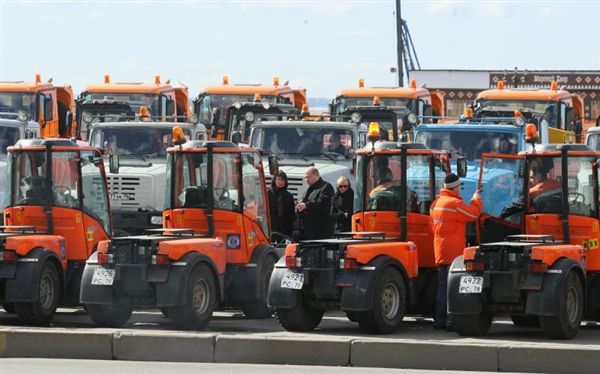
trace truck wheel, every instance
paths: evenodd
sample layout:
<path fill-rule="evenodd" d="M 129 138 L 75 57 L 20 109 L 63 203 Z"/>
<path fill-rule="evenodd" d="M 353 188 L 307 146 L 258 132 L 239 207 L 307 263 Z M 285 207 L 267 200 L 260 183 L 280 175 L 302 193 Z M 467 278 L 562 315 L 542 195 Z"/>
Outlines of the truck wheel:
<path fill-rule="evenodd" d="M 212 273 L 206 265 L 200 264 L 193 269 L 187 285 L 186 302 L 185 306 L 174 307 L 170 307 L 168 312 L 170 320 L 179 328 L 192 330 L 201 329 L 207 325 L 212 315 L 216 302 L 216 288 L 214 279 Z"/>
<path fill-rule="evenodd" d="M 478 314 L 456 315 L 452 316 L 454 330 L 460 335 L 467 336 L 481 336 L 487 334 L 491 326 L 493 318 L 492 314 L 483 313 Z"/>
<path fill-rule="evenodd" d="M 267 296 L 270 278 L 274 268 L 275 260 L 270 256 L 268 254 L 262 263 L 258 273 L 259 278 L 258 287 L 259 285 L 258 293 L 259 299 L 243 306 L 243 311 L 246 317 L 250 319 L 261 319 L 270 318 L 273 314 L 274 310 L 268 306 Z"/>
<path fill-rule="evenodd" d="M 406 308 L 406 288 L 401 274 L 394 268 L 388 267 L 381 272 L 375 280 L 373 300 L 373 308 L 369 311 L 357 312 L 357 318 L 360 328 L 368 333 L 379 334 L 386 334 L 395 332 L 400 327 Z"/>
<path fill-rule="evenodd" d="M 322 319 L 324 312 L 311 306 L 306 298 L 308 297 L 301 291 L 297 291 L 297 301 L 295 306 L 289 309 L 276 309 L 276 314 L 279 322 L 282 327 L 289 331 L 308 331 L 312 330 L 318 326 Z"/>
<path fill-rule="evenodd" d="M 540 321 L 539 316 L 535 315 L 511 315 L 511 318 L 514 325 L 520 327 L 540 327 Z"/>
<path fill-rule="evenodd" d="M 168 307 L 161 307 L 160 310 L 163 315 L 168 318 L 169 318 L 170 312 L 170 308 Z"/>
<path fill-rule="evenodd" d="M 46 261 L 42 266 L 37 284 L 38 290 L 37 300 L 33 302 L 20 303 L 15 303 L 15 311 L 19 320 L 24 324 L 33 325 L 44 325 L 49 323 L 52 319 L 58 306 L 60 294 L 60 286 L 58 270 L 51 261 Z"/>
<path fill-rule="evenodd" d="M 353 311 L 346 311 L 345 313 L 348 319 L 352 322 L 357 322 L 357 312 Z"/>
<path fill-rule="evenodd" d="M 132 313 L 132 308 L 123 305 L 119 303 L 107 304 L 109 305 L 97 304 L 87 304 L 87 311 L 94 324 L 101 327 L 120 327 L 127 323 Z"/>
<path fill-rule="evenodd" d="M 14 303 L 3 303 L 2 306 L 6 313 L 13 314 L 15 313 L 15 307 Z"/>
<path fill-rule="evenodd" d="M 557 299 L 560 304 L 559 312 L 557 316 L 546 317 L 540 316 L 540 323 L 545 332 L 548 337 L 556 339 L 569 339 L 574 337 L 577 333 L 582 318 L 584 305 L 583 294 L 583 287 L 580 280 L 575 271 L 570 271 L 562 289 L 562 293 Z"/>

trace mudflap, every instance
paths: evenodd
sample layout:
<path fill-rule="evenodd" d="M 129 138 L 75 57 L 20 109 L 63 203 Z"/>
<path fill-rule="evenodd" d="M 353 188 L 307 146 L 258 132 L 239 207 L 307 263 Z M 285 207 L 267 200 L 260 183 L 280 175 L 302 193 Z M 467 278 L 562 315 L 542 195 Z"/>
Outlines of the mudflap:
<path fill-rule="evenodd" d="M 270 307 L 285 309 L 293 308 L 297 302 L 297 294 L 299 290 L 281 287 L 282 280 L 286 273 L 291 270 L 285 266 L 285 259 L 283 256 L 276 264 L 270 279 L 268 291 L 268 303 Z"/>
<path fill-rule="evenodd" d="M 459 289 L 461 276 L 465 275 L 466 271 L 464 263 L 463 256 L 461 255 L 454 260 L 449 270 L 448 277 L 447 299 L 448 305 L 448 311 L 454 314 L 480 314 L 483 310 L 483 305 L 482 294 L 470 293 L 459 293 Z"/>
<path fill-rule="evenodd" d="M 526 312 L 528 314 L 543 316 L 553 316 L 558 315 L 561 303 L 557 301 L 557 296 L 560 291 L 562 283 L 566 281 L 568 275 L 571 270 L 575 270 L 583 278 L 583 271 L 580 265 L 571 260 L 561 259 L 556 262 L 549 271 L 545 273 L 542 289 L 539 291 L 531 291 L 527 293 Z M 585 287 L 585 283 L 581 284 Z"/>
<path fill-rule="evenodd" d="M 241 306 L 260 299 L 259 289 L 260 271 L 263 262 L 267 256 L 271 256 L 277 261 L 280 257 L 272 246 L 264 246 L 262 245 L 255 248 L 249 263 L 242 265 L 235 265 L 227 266 L 226 273 L 225 299 L 227 305 L 232 306 Z"/>
<path fill-rule="evenodd" d="M 182 266 L 173 266 L 169 267 L 167 282 L 155 283 L 156 307 L 168 307 L 185 305 L 186 301 L 186 294 L 188 278 L 197 264 L 204 263 L 208 265 L 215 277 L 215 284 L 219 286 L 216 291 L 217 295 L 217 304 L 223 299 L 224 291 L 224 278 L 222 274 L 218 274 L 216 266 L 210 258 L 204 255 L 197 253 L 190 253 L 182 258 L 180 261 L 186 264 Z"/>
<path fill-rule="evenodd" d="M 5 302 L 33 302 L 37 300 L 39 291 L 37 282 L 39 278 L 42 265 L 53 258 L 60 264 L 59 260 L 54 252 L 39 248 L 30 252 L 26 257 L 22 258 L 17 262 L 15 274 L 14 278 L 6 280 L 5 297 Z M 58 273 L 61 286 L 61 296 L 64 292 L 64 273 L 61 268 Z"/>
<path fill-rule="evenodd" d="M 377 257 L 366 266 L 360 268 L 356 276 L 356 280 L 353 287 L 344 287 L 341 294 L 340 309 L 347 311 L 364 311 L 371 310 L 373 306 L 373 296 L 375 280 L 382 270 L 389 266 L 396 268 L 400 271 L 406 284 L 407 294 L 407 305 L 411 305 L 415 299 L 415 294 L 416 284 L 414 280 L 408 281 L 408 277 L 404 268 L 398 261 L 388 257 Z"/>
<path fill-rule="evenodd" d="M 93 252 L 87 261 L 84 268 L 81 280 L 80 293 L 80 302 L 83 304 L 113 304 L 113 287 L 101 285 L 92 285 L 92 280 L 95 270 L 102 267 L 97 261 L 97 252 Z"/>

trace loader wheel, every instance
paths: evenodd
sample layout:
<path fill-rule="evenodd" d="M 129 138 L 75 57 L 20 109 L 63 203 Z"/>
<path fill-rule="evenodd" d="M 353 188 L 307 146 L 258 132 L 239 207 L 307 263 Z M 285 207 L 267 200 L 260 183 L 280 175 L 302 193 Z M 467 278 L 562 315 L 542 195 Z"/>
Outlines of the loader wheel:
<path fill-rule="evenodd" d="M 582 318 L 584 305 L 583 287 L 580 279 L 577 275 L 575 271 L 570 271 L 566 280 L 563 285 L 561 292 L 556 299 L 560 304 L 559 312 L 557 316 L 546 317 L 540 316 L 540 323 L 545 332 L 548 337 L 556 339 L 569 339 L 574 337 L 577 333 Z"/>
<path fill-rule="evenodd" d="M 487 334 L 490 328 L 493 319 L 493 315 L 485 313 L 478 314 L 456 315 L 452 315 L 453 323 L 453 327 L 456 332 L 460 335 L 465 336 L 481 336 Z"/>
<path fill-rule="evenodd" d="M 2 306 L 6 313 L 13 314 L 15 313 L 15 307 L 14 303 L 3 303 Z"/>
<path fill-rule="evenodd" d="M 280 325 L 288 331 L 308 331 L 312 330 L 318 326 L 322 319 L 324 311 L 312 307 L 307 299 L 307 296 L 301 291 L 297 291 L 297 301 L 295 306 L 289 309 L 276 309 L 276 314 Z"/>
<path fill-rule="evenodd" d="M 268 306 L 267 296 L 270 278 L 274 268 L 275 261 L 271 256 L 267 256 L 264 260 L 259 270 L 258 275 L 259 279 L 258 284 L 259 287 L 258 292 L 259 299 L 243 306 L 243 311 L 247 319 L 261 319 L 270 318 L 273 314 L 274 310 Z"/>
<path fill-rule="evenodd" d="M 377 277 L 374 284 L 373 307 L 370 311 L 356 312 L 357 320 L 361 329 L 366 332 L 376 334 L 387 334 L 395 332 L 399 328 L 405 313 L 406 307 L 406 288 L 401 274 L 394 268 L 388 267 L 381 272 Z"/>
<path fill-rule="evenodd" d="M 540 321 L 539 316 L 535 315 L 511 315 L 511 318 L 514 325 L 520 327 L 540 327 Z"/>
<path fill-rule="evenodd" d="M 357 322 L 357 312 L 353 311 L 346 311 L 345 313 L 348 319 L 352 322 Z"/>
<path fill-rule="evenodd" d="M 170 319 L 178 328 L 190 330 L 196 330 L 205 327 L 208 323 L 211 317 L 216 304 L 216 290 L 215 281 L 212 273 L 206 265 L 200 264 L 193 269 L 187 284 L 186 299 L 186 303 L 184 306 L 170 307 L 168 313 Z"/>
<path fill-rule="evenodd" d="M 15 303 L 15 311 L 20 322 L 30 325 L 47 325 L 52 319 L 58 306 L 60 294 L 60 286 L 58 270 L 49 260 L 43 264 L 37 284 L 38 290 L 37 300 L 31 302 Z"/>
<path fill-rule="evenodd" d="M 87 304 L 87 310 L 90 317 L 95 324 L 100 327 L 120 327 L 126 324 L 132 313 L 132 308 L 118 303 L 108 304 L 109 305 L 97 304 Z"/>

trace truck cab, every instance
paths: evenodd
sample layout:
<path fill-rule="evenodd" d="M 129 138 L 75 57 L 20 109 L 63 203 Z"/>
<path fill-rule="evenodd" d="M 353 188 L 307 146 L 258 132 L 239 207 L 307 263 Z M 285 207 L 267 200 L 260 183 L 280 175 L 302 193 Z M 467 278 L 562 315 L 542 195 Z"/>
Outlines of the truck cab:
<path fill-rule="evenodd" d="M 111 82 L 110 75 L 104 75 L 104 83 L 87 86 L 77 99 L 77 121 L 79 125 L 76 132 L 77 139 L 88 141 L 92 124 L 99 122 L 112 122 L 126 119 L 130 120 L 138 114 L 142 106 L 147 108 L 151 117 L 160 118 L 165 121 L 186 122 L 190 113 L 187 87 L 174 87 L 170 84 L 170 80 L 163 83 L 159 75 L 155 76 L 154 83 L 127 83 Z"/>
<path fill-rule="evenodd" d="M 18 120 L 22 122 L 35 122 L 39 129 L 39 136 L 46 138 L 70 138 L 72 134 L 74 103 L 74 96 L 70 86 L 56 86 L 51 83 L 51 78 L 47 83 L 42 83 L 40 74 L 36 74 L 34 82 L 0 82 L 0 118 Z"/>
<path fill-rule="evenodd" d="M 590 127 L 587 131 L 585 144 L 591 149 L 595 151 L 600 151 L 600 127 Z"/>
<path fill-rule="evenodd" d="M 201 141 L 205 139 L 206 131 L 202 124 L 165 122 L 147 118 L 130 121 L 95 123 L 91 127 L 89 142 L 93 146 L 109 149 L 112 154 L 119 157 L 119 168 L 118 173 L 107 173 L 107 180 L 112 209 L 113 222 L 117 235 L 141 234 L 147 229 L 162 227 L 162 213 L 164 208 L 165 196 L 164 189 L 166 178 L 166 161 L 167 149 L 172 143 L 172 131 L 175 125 L 181 128 L 187 139 Z"/>
<path fill-rule="evenodd" d="M 229 84 L 229 76 L 224 76 L 221 85 L 205 87 L 200 93 L 193 103 L 194 113 L 199 116 L 200 123 L 204 124 L 209 131 L 211 139 L 215 139 L 219 140 L 228 139 L 227 128 L 230 108 L 236 108 L 237 104 L 253 102 L 256 95 L 260 95 L 262 103 L 271 105 L 278 104 L 290 104 L 300 111 L 307 102 L 306 89 L 295 89 L 289 86 L 285 83 L 281 85 L 278 77 L 274 77 L 272 85 L 252 84 Z"/>
<path fill-rule="evenodd" d="M 22 139 L 16 145 L 8 148 L 8 181 L 6 185 L 7 204 L 3 212 L 4 225 L 0 229 L 0 285 L 3 291 L 0 297 L 0 301 L 7 310 L 15 311 L 20 323 L 37 325 L 46 324 L 51 321 L 58 306 L 79 306 L 79 288 L 84 265 L 90 254 L 95 251 L 99 242 L 110 237 L 112 232 L 107 189 L 102 154 L 98 148 L 84 147 L 65 139 Z"/>

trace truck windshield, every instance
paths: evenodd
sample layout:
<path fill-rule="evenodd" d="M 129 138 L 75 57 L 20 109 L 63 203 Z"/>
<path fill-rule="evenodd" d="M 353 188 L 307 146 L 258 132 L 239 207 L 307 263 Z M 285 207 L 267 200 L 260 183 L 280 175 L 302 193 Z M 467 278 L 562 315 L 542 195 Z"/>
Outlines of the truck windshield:
<path fill-rule="evenodd" d="M 486 131 L 476 131 L 470 128 L 470 131 L 433 131 L 422 130 L 417 133 L 415 141 L 425 144 L 431 149 L 445 150 L 450 152 L 455 155 L 460 155 L 466 157 L 469 161 L 481 159 L 481 153 L 492 153 L 513 154 L 518 152 L 518 134 Z"/>
<path fill-rule="evenodd" d="M 0 92 L 0 113 L 17 113 L 21 111 L 26 112 L 30 118 L 37 118 L 35 101 L 36 97 L 36 93 L 22 92 Z"/>
<path fill-rule="evenodd" d="M 595 151 L 600 151 L 600 133 L 593 133 L 595 134 L 590 134 L 589 133 L 588 138 L 586 143 L 589 148 Z"/>
<path fill-rule="evenodd" d="M 199 115 L 203 123 L 207 123 L 211 112 L 214 109 L 220 109 L 219 125 L 224 125 L 226 122 L 228 109 L 236 102 L 242 103 L 247 102 L 252 102 L 254 99 L 254 95 L 223 94 L 207 95 L 202 100 L 199 110 Z M 277 96 L 270 96 L 262 96 L 261 101 L 269 103 L 277 103 Z"/>
<path fill-rule="evenodd" d="M 351 131 L 347 130 L 332 128 L 315 128 L 312 124 L 313 128 L 301 127 L 282 127 L 256 128 L 253 133 L 251 147 L 260 149 L 267 153 L 293 156 L 296 155 L 300 157 L 328 154 L 328 155 L 345 157 L 349 155 L 349 151 L 355 146 L 355 140 Z"/>
<path fill-rule="evenodd" d="M 15 144 L 19 138 L 19 129 L 11 127 L 5 127 L 0 125 L 0 159 L 4 158 L 6 157 L 7 147 Z"/>
<path fill-rule="evenodd" d="M 172 145 L 172 130 L 170 127 L 160 128 L 153 128 L 141 127 L 137 128 L 129 127 L 101 127 L 93 130 L 90 141 L 90 145 L 102 148 L 110 148 L 114 154 L 125 156 L 130 155 L 154 157 L 164 157 L 166 154 L 166 149 Z M 191 137 L 189 129 L 183 129 L 188 141 Z"/>
<path fill-rule="evenodd" d="M 558 103 L 550 101 L 516 100 L 477 100 L 475 106 L 475 113 L 476 117 L 514 117 L 514 111 L 519 109 L 526 118 L 533 116 L 541 120 L 545 119 L 551 126 L 555 127 L 558 122 L 557 116 L 558 112 Z"/>
<path fill-rule="evenodd" d="M 146 106 L 149 110 L 151 116 L 157 116 L 161 115 L 160 110 L 159 94 L 122 93 L 107 93 L 96 92 L 92 93 L 88 93 L 84 94 L 83 103 L 90 103 L 96 101 L 119 101 L 127 103 L 135 113 L 138 113 L 141 106 Z"/>
<path fill-rule="evenodd" d="M 368 106 L 372 105 L 373 101 L 373 97 L 372 96 L 368 97 L 341 97 L 337 98 L 334 102 L 334 113 L 338 115 L 342 114 L 346 111 L 348 107 L 353 106 Z M 381 106 L 400 107 L 406 108 L 416 113 L 415 100 L 413 99 L 405 98 L 381 97 Z"/>

